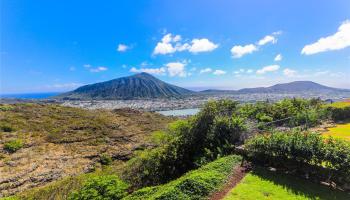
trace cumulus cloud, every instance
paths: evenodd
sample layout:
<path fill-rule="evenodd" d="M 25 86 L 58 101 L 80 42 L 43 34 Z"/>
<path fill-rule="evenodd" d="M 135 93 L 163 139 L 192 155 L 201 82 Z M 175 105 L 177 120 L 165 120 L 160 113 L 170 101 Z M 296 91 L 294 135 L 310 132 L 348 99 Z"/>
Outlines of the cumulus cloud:
<path fill-rule="evenodd" d="M 243 46 L 237 45 L 232 47 L 231 52 L 234 58 L 239 58 L 246 54 L 250 54 L 253 53 L 253 52 L 258 50 L 258 49 L 254 44 L 251 44 Z"/>
<path fill-rule="evenodd" d="M 263 38 L 254 44 L 249 44 L 244 46 L 238 45 L 233 46 L 231 49 L 231 53 L 233 56 L 233 58 L 239 58 L 247 54 L 250 54 L 254 52 L 259 50 L 258 46 L 262 46 L 267 44 L 270 43 L 275 44 L 277 41 L 277 37 L 275 37 L 283 32 L 279 31 L 278 32 L 274 32 L 270 35 L 267 35 Z"/>
<path fill-rule="evenodd" d="M 337 50 L 343 49 L 350 46 L 350 21 L 348 20 L 347 20 L 340 25 L 337 32 L 335 34 L 325 37 L 320 38 L 317 42 L 307 45 L 302 49 L 301 54 L 310 55 L 322 52 Z"/>
<path fill-rule="evenodd" d="M 90 72 L 100 72 L 108 70 L 108 68 L 106 67 L 100 66 L 96 68 L 92 68 L 91 67 Z"/>
<path fill-rule="evenodd" d="M 164 66 L 166 66 L 169 74 L 169 76 L 173 77 L 174 76 L 186 77 L 187 73 L 186 74 L 185 68 L 186 64 L 185 63 L 177 62 L 170 62 L 172 63 L 168 63 Z"/>
<path fill-rule="evenodd" d="M 220 70 L 216 70 L 212 73 L 215 75 L 222 75 L 226 74 L 226 71 Z"/>
<path fill-rule="evenodd" d="M 274 58 L 274 61 L 281 61 L 282 60 L 282 56 L 283 55 L 279 54 L 275 56 L 277 57 Z"/>
<path fill-rule="evenodd" d="M 283 70 L 283 73 L 285 76 L 292 77 L 296 76 L 297 72 L 297 71 L 287 68 Z"/>
<path fill-rule="evenodd" d="M 124 52 L 128 50 L 129 48 L 130 50 L 130 47 L 124 44 L 119 44 L 117 48 L 117 51 L 120 52 Z"/>
<path fill-rule="evenodd" d="M 210 68 L 204 68 L 206 69 L 201 69 L 200 72 L 200 74 L 204 73 L 208 73 L 212 72 L 212 69 Z"/>
<path fill-rule="evenodd" d="M 130 72 L 137 73 L 145 72 L 151 74 L 161 75 L 165 74 L 166 70 L 167 69 L 163 67 L 159 68 L 142 68 L 138 69 L 134 67 L 133 66 L 130 70 Z"/>
<path fill-rule="evenodd" d="M 161 41 L 157 43 L 157 44 L 153 52 L 153 55 L 161 54 L 165 55 L 166 54 L 171 54 L 176 52 L 187 51 L 191 52 L 192 53 L 196 53 L 212 51 L 218 47 L 218 45 L 205 38 L 199 39 L 192 39 L 191 44 L 185 43 L 181 43 L 182 37 L 179 35 L 175 35 L 174 37 L 171 33 L 167 33 L 169 34 L 164 35 Z"/>
<path fill-rule="evenodd" d="M 256 73 L 259 74 L 264 74 L 268 72 L 271 72 L 276 71 L 281 67 L 278 65 L 268 65 L 270 66 L 266 66 L 261 69 L 257 70 Z"/>
<path fill-rule="evenodd" d="M 189 51 L 193 53 L 205 52 L 212 51 L 218 47 L 218 45 L 212 42 L 205 38 L 201 38 L 203 39 L 194 39 L 192 40 L 192 44 L 189 48 Z"/>
<path fill-rule="evenodd" d="M 262 46 L 263 45 L 270 43 L 274 44 L 275 42 L 276 44 L 277 40 L 275 36 L 271 35 L 268 35 L 266 36 L 260 40 L 258 41 L 258 45 Z"/>

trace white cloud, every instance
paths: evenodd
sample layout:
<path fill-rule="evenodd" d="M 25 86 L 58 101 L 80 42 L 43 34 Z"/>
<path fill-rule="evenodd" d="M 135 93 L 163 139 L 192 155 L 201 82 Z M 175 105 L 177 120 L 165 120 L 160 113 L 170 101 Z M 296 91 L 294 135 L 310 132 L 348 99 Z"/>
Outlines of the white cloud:
<path fill-rule="evenodd" d="M 153 53 L 154 55 L 159 54 L 170 54 L 175 52 L 176 51 L 174 47 L 170 43 L 158 42 L 156 47 L 155 48 Z"/>
<path fill-rule="evenodd" d="M 218 45 L 212 42 L 205 38 L 201 38 L 203 39 L 194 39 L 192 40 L 192 44 L 190 48 L 189 49 L 190 52 L 194 53 L 205 52 L 212 51 L 218 47 Z"/>
<path fill-rule="evenodd" d="M 231 52 L 234 58 L 239 58 L 246 54 L 249 54 L 253 53 L 253 52 L 258 50 L 256 46 L 254 44 L 251 44 L 243 46 L 237 45 L 232 47 Z"/>
<path fill-rule="evenodd" d="M 327 70 L 325 71 L 318 71 L 314 73 L 314 76 L 321 76 L 331 73 Z"/>
<path fill-rule="evenodd" d="M 281 56 L 283 55 L 279 54 L 275 56 L 277 57 L 274 58 L 274 61 L 281 61 L 283 57 Z"/>
<path fill-rule="evenodd" d="M 307 45 L 302 49 L 301 54 L 309 55 L 327 51 L 338 50 L 343 49 L 350 46 L 350 21 L 348 20 L 344 22 L 343 22 L 338 29 L 338 31 L 334 34 L 326 37 L 320 38 L 317 42 Z"/>
<path fill-rule="evenodd" d="M 200 72 L 200 74 L 205 73 L 213 72 L 212 71 L 212 69 L 210 68 L 204 68 L 206 69 L 201 69 Z"/>
<path fill-rule="evenodd" d="M 283 32 L 281 31 L 276 31 L 278 32 L 274 32 L 271 34 L 266 36 L 257 42 L 256 41 L 256 45 L 254 44 L 249 44 L 244 46 L 238 45 L 233 46 L 231 49 L 231 54 L 232 54 L 234 58 L 239 58 L 245 55 L 246 54 L 250 54 L 254 52 L 255 51 L 259 51 L 258 46 L 262 46 L 266 44 L 271 43 L 273 44 L 277 42 L 277 40 L 276 36 L 281 34 Z"/>
<path fill-rule="evenodd" d="M 297 72 L 297 71 L 287 68 L 283 70 L 283 74 L 288 77 L 292 77 L 296 76 Z"/>
<path fill-rule="evenodd" d="M 166 54 L 171 54 L 176 52 L 187 51 L 191 52 L 192 53 L 196 53 L 203 52 L 212 51 L 218 47 L 218 45 L 212 42 L 205 38 L 199 39 L 192 39 L 191 44 L 185 43 L 181 43 L 182 37 L 179 35 L 175 35 L 174 37 L 171 33 L 167 33 L 169 34 L 164 35 L 161 41 L 157 43 L 157 44 L 153 52 L 153 55 L 161 54 L 165 55 Z"/>
<path fill-rule="evenodd" d="M 278 42 L 277 41 L 276 37 L 275 37 L 271 35 L 268 35 L 266 36 L 260 40 L 258 41 L 258 45 L 262 46 L 263 45 L 270 43 L 274 44 L 274 43 Z"/>
<path fill-rule="evenodd" d="M 99 72 L 108 70 L 108 68 L 101 66 L 100 66 L 96 68 L 92 68 L 91 67 L 90 72 Z"/>
<path fill-rule="evenodd" d="M 267 72 L 271 72 L 276 71 L 281 67 L 278 65 L 268 65 L 270 66 L 266 66 L 261 69 L 257 70 L 256 73 L 259 74 L 265 74 Z"/>
<path fill-rule="evenodd" d="M 68 69 L 71 71 L 75 71 L 77 69 L 73 66 L 72 66 Z"/>
<path fill-rule="evenodd" d="M 63 83 L 61 84 L 56 84 L 50 85 L 46 85 L 46 88 L 53 89 L 69 89 L 76 88 L 84 84 L 76 83 Z"/>
<path fill-rule="evenodd" d="M 120 52 L 124 52 L 128 50 L 129 48 L 130 50 L 130 47 L 124 44 L 119 44 L 117 48 L 117 51 Z"/>
<path fill-rule="evenodd" d="M 172 63 L 168 63 L 164 66 L 166 66 L 169 74 L 169 76 L 173 77 L 174 76 L 186 77 L 187 74 L 185 70 L 185 65 L 186 65 L 185 63 L 177 62 L 170 62 Z"/>
<path fill-rule="evenodd" d="M 220 70 L 216 70 L 212 73 L 215 75 L 222 75 L 226 74 L 226 71 Z"/>
<path fill-rule="evenodd" d="M 253 73 L 253 70 L 251 69 L 249 69 L 245 72 L 249 73 Z"/>
<path fill-rule="evenodd" d="M 86 68 L 90 68 L 92 66 L 89 64 L 84 64 L 83 66 Z"/>
<path fill-rule="evenodd" d="M 133 66 L 130 70 L 130 72 L 138 73 L 145 72 L 150 74 L 154 74 L 161 75 L 165 74 L 166 70 L 164 67 L 158 68 L 142 68 L 138 69 L 134 67 Z"/>

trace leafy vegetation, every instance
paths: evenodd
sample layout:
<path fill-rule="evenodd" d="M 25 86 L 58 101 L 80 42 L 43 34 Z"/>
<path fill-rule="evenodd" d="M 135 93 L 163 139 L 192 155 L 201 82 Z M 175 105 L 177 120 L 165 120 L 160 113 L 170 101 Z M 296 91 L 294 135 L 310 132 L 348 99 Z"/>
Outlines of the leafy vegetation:
<path fill-rule="evenodd" d="M 313 99 L 309 100 L 293 98 L 294 99 L 285 99 L 275 103 L 271 103 L 267 101 L 262 102 L 258 102 L 254 104 L 246 104 L 240 107 L 239 113 L 242 116 L 260 123 L 260 128 L 265 128 L 261 125 L 271 122 L 275 121 L 275 123 L 270 125 L 295 127 L 296 126 L 305 125 L 311 127 L 319 124 L 321 120 L 326 117 L 322 107 L 322 102 L 318 99 Z"/>
<path fill-rule="evenodd" d="M 122 200 L 148 200 L 159 199 L 166 200 L 177 199 L 196 200 L 205 199 L 208 195 L 221 187 L 224 183 L 230 173 L 235 166 L 239 165 L 241 158 L 238 156 L 228 156 L 219 159 L 204 166 L 196 170 L 191 171 L 187 173 L 181 177 L 175 180 L 163 185 L 150 187 L 146 187 L 136 191 L 130 195 Z"/>
<path fill-rule="evenodd" d="M 68 199 L 71 200 L 119 200 L 128 195 L 127 194 L 128 185 L 125 182 L 121 181 L 117 176 L 113 175 L 106 175 L 104 176 L 99 176 L 88 180 L 78 192 L 76 192 L 72 193 Z"/>
<path fill-rule="evenodd" d="M 228 193 L 224 200 L 234 200 L 238 199 L 251 200 L 255 200 L 257 199 L 262 200 L 266 199 L 267 200 L 290 200 L 294 199 L 303 200 L 315 199 L 322 200 L 343 200 L 350 199 L 350 194 L 331 189 L 327 187 L 319 185 L 303 179 L 297 178 L 293 176 L 281 173 L 268 171 L 262 168 L 258 168 L 247 174 L 239 184 Z"/>
<path fill-rule="evenodd" d="M 197 168 L 202 165 L 232 152 L 234 144 L 240 142 L 240 137 L 245 128 L 243 120 L 234 114 L 237 109 L 237 103 L 232 101 L 223 100 L 221 101 L 207 103 L 197 115 L 187 120 L 180 120 L 170 125 L 167 131 L 162 134 L 158 132 L 157 135 L 159 139 L 158 147 L 141 152 L 133 159 L 129 162 L 128 166 L 123 174 L 123 178 L 136 187 L 148 186 L 165 183 L 180 176 L 189 170 Z"/>
<path fill-rule="evenodd" d="M 324 139 L 320 134 L 312 133 L 304 133 L 299 131 L 295 131 L 291 133 L 276 132 L 268 135 L 259 135 L 247 142 L 245 146 L 248 153 L 248 158 L 256 163 L 268 165 L 286 169 L 318 178 L 318 179 L 332 181 L 341 185 L 350 183 L 350 143 L 344 141 L 332 139 L 333 138 Z"/>
<path fill-rule="evenodd" d="M 4 150 L 10 152 L 8 153 L 13 153 L 22 148 L 23 146 L 23 141 L 19 139 L 15 139 L 4 143 Z"/>

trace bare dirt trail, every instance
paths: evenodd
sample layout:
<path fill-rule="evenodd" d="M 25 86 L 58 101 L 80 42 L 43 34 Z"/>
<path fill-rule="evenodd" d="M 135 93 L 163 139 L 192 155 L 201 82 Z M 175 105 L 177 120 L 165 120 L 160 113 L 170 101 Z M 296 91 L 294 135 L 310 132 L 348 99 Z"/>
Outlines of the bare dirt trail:
<path fill-rule="evenodd" d="M 227 182 L 223 188 L 219 191 L 213 194 L 209 197 L 209 200 L 220 200 L 224 198 L 227 194 L 229 192 L 243 179 L 248 171 L 246 167 L 242 166 L 239 165 L 233 169 L 232 173 L 229 178 Z"/>

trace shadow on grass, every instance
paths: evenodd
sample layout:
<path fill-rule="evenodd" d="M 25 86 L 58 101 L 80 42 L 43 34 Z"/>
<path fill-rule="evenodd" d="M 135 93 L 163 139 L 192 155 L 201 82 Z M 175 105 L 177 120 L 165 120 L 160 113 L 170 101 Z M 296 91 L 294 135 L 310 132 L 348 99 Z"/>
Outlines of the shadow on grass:
<path fill-rule="evenodd" d="M 314 183 L 310 181 L 303 179 L 290 175 L 284 174 L 280 172 L 273 172 L 263 168 L 258 167 L 252 170 L 252 174 L 256 175 L 264 179 L 272 182 L 277 185 L 279 185 L 288 190 L 298 195 L 302 195 L 310 199 L 325 200 L 350 200 L 350 193 L 344 192 L 337 190 L 332 189 L 328 187 Z"/>

